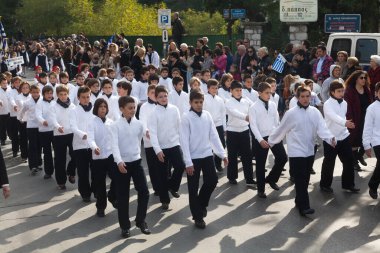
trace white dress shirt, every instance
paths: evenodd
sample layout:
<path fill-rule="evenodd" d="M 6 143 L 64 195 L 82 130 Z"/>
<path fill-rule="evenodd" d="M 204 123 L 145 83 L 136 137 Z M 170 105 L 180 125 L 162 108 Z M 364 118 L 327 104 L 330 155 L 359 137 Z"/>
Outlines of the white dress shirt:
<path fill-rule="evenodd" d="M 92 112 L 92 108 L 90 111 L 86 112 L 81 105 L 78 105 L 70 111 L 70 125 L 71 129 L 74 134 L 73 139 L 73 150 L 86 149 L 90 148 L 89 147 L 87 140 L 83 140 L 83 137 L 86 135 L 88 139 L 88 130 L 89 126 L 91 123 L 93 118 L 95 117 Z"/>
<path fill-rule="evenodd" d="M 258 92 L 256 91 L 252 88 L 249 90 L 245 88 L 243 90 L 242 88 L 243 97 L 248 99 L 253 103 L 257 101 L 259 96 Z"/>
<path fill-rule="evenodd" d="M 188 93 L 181 91 L 179 95 L 176 90 L 174 90 L 170 92 L 168 96 L 169 103 L 176 106 L 179 110 L 181 116 L 181 118 L 184 113 L 188 112 L 190 108 L 189 97 Z"/>
<path fill-rule="evenodd" d="M 258 142 L 262 142 L 263 138 L 269 136 L 279 124 L 279 115 L 276 106 L 272 101 L 268 101 L 268 111 L 265 107 L 265 103 L 260 99 L 254 103 L 249 109 L 249 116 L 250 126 L 251 130 L 255 137 Z"/>
<path fill-rule="evenodd" d="M 151 148 L 152 146 L 150 140 L 146 135 L 147 131 L 149 132 L 148 123 L 148 119 L 150 118 L 156 107 L 156 104 L 154 103 L 145 102 L 145 103 L 141 105 L 139 115 L 139 119 L 143 125 L 144 129 L 143 139 L 145 148 Z"/>
<path fill-rule="evenodd" d="M 112 144 L 111 125 L 113 121 L 107 118 L 104 123 L 101 118 L 95 116 L 89 126 L 88 131 L 88 136 L 87 140 L 90 147 L 92 151 L 92 156 L 93 160 L 106 159 L 112 154 Z M 98 155 L 95 154 L 95 149 L 100 148 L 100 154 Z"/>
<path fill-rule="evenodd" d="M 206 93 L 205 96 L 203 107 L 204 110 L 208 111 L 211 115 L 214 123 L 216 127 L 223 126 L 223 129 L 225 132 L 226 128 L 226 110 L 225 106 L 224 101 L 222 98 L 217 95 L 213 96 L 209 93 Z"/>
<path fill-rule="evenodd" d="M 49 101 L 51 102 L 46 101 L 42 98 L 37 102 L 35 110 L 36 118 L 39 123 L 38 128 L 39 128 L 39 132 L 44 132 L 53 131 L 54 127 L 54 113 L 53 106 L 54 108 L 56 102 L 53 100 Z M 49 124 L 46 126 L 42 125 L 44 124 L 42 123 L 46 121 Z"/>
<path fill-rule="evenodd" d="M 377 100 L 371 104 L 367 109 L 364 126 L 363 135 L 363 145 L 365 150 L 369 149 L 376 146 L 380 145 L 380 101 L 378 100 Z"/>
<path fill-rule="evenodd" d="M 58 136 L 65 135 L 73 133 L 72 132 L 70 124 L 70 113 L 75 109 L 75 105 L 72 103 L 70 103 L 69 107 L 65 108 L 61 105 L 59 103 L 55 103 L 53 107 L 53 116 L 54 132 L 54 136 Z M 61 127 L 63 127 L 63 133 L 60 133 L 57 129 Z"/>
<path fill-rule="evenodd" d="M 349 135 L 350 134 L 346 126 L 345 127 L 346 122 L 347 104 L 347 102 L 343 100 L 343 102 L 339 104 L 339 102 L 335 99 L 331 97 L 324 103 L 323 110 L 326 124 L 328 128 L 331 132 L 336 138 L 337 141 L 340 141 L 346 139 Z"/>
<path fill-rule="evenodd" d="M 252 102 L 248 99 L 246 99 L 242 97 L 239 102 L 236 98 L 232 98 L 227 101 L 226 105 L 226 109 L 228 118 L 227 125 L 227 131 L 240 132 L 242 132 L 248 130 L 248 128 L 249 122 L 245 120 L 248 115 L 249 109 L 252 104 Z"/>

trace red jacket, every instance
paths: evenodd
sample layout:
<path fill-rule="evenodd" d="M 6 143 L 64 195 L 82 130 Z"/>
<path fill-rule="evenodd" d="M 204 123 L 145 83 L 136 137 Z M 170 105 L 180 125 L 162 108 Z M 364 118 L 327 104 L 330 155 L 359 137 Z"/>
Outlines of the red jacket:
<path fill-rule="evenodd" d="M 330 76 L 330 67 L 333 63 L 334 65 L 334 60 L 328 55 L 326 55 L 324 60 L 322 64 L 321 72 L 318 75 L 316 72 L 319 59 L 316 60 L 313 66 L 313 76 L 316 75 L 317 75 L 317 80 L 314 81 L 320 81 L 322 82 Z"/>
<path fill-rule="evenodd" d="M 378 82 L 380 82 L 380 66 L 379 66 L 375 69 L 370 68 L 369 72 L 368 70 L 368 75 L 370 79 L 370 86 L 372 97 L 373 99 L 375 96 L 375 84 Z"/>
<path fill-rule="evenodd" d="M 352 147 L 360 147 L 362 144 L 362 138 L 364 123 L 364 119 L 366 111 L 362 111 L 359 97 L 359 93 L 357 92 L 355 87 L 347 87 L 346 91 L 345 89 L 344 99 L 347 103 L 347 111 L 346 116 L 347 120 L 352 120 L 355 125 L 355 129 L 349 129 L 350 133 L 350 139 Z M 369 104 L 371 104 L 373 100 L 371 94 L 370 90 L 366 87 L 364 87 L 364 91 L 367 96 L 369 100 Z"/>

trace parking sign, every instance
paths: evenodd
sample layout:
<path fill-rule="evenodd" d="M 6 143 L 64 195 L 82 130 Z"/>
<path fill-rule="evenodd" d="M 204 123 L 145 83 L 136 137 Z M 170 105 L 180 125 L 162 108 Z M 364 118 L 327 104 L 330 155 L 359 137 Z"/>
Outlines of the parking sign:
<path fill-rule="evenodd" d="M 158 27 L 162 29 L 170 29 L 171 27 L 171 9 L 159 9 L 158 12 Z"/>

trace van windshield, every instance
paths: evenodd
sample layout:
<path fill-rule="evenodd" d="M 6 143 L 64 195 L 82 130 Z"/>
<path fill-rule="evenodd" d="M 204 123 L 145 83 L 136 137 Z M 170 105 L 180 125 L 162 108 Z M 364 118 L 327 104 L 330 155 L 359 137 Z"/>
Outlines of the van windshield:
<path fill-rule="evenodd" d="M 334 60 L 335 62 L 337 59 L 337 53 L 340 51 L 346 51 L 350 57 L 351 53 L 351 46 L 352 42 L 351 39 L 334 39 L 332 45 L 331 51 L 331 55 L 330 55 Z"/>
<path fill-rule="evenodd" d="M 358 59 L 360 64 L 361 63 L 369 63 L 370 61 L 370 56 L 373 55 L 377 55 L 378 48 L 377 50 L 377 44 L 378 44 L 376 39 L 358 39 L 356 45 L 356 51 L 355 55 Z"/>

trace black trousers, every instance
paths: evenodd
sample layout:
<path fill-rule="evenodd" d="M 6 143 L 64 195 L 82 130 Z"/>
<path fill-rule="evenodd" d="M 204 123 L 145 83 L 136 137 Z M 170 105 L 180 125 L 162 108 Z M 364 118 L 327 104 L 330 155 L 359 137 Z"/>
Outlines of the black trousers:
<path fill-rule="evenodd" d="M 12 144 L 12 151 L 13 153 L 17 153 L 19 150 L 19 145 L 18 122 L 17 117 L 9 117 L 7 127 L 7 131 Z"/>
<path fill-rule="evenodd" d="M 376 162 L 376 166 L 374 171 L 372 175 L 368 184 L 370 188 L 370 189 L 377 190 L 378 187 L 380 183 L 380 146 L 375 146 L 373 147 L 377 161 Z"/>
<path fill-rule="evenodd" d="M 42 165 L 41 152 L 41 148 L 39 136 L 38 128 L 27 128 L 28 146 L 28 161 L 30 170 L 31 170 L 38 167 Z"/>
<path fill-rule="evenodd" d="M 115 181 L 116 191 L 118 202 L 118 216 L 119 224 L 121 229 L 129 229 L 131 225 L 129 218 L 129 205 L 130 187 L 130 183 L 131 177 L 138 195 L 137 204 L 137 212 L 135 220 L 137 224 L 145 222 L 149 198 L 149 193 L 145 174 L 142 166 L 141 165 L 141 159 L 133 162 L 126 163 L 127 174 L 120 173 L 117 167 L 114 167 Z"/>
<path fill-rule="evenodd" d="M 92 161 L 93 186 L 93 192 L 97 199 L 96 201 L 96 205 L 97 209 L 103 210 L 106 209 L 107 205 L 106 179 L 107 174 L 110 175 L 116 170 L 117 170 L 117 166 L 112 155 L 105 159 L 97 159 Z M 111 184 L 112 188 L 113 184 Z"/>
<path fill-rule="evenodd" d="M 350 188 L 355 185 L 354 180 L 354 172 L 353 161 L 354 159 L 350 142 L 349 137 L 345 139 L 337 142 L 336 148 L 331 147 L 329 144 L 324 141 L 323 143 L 324 149 L 324 159 L 322 165 L 320 187 L 331 187 L 332 183 L 336 157 L 338 156 L 343 165 L 342 178 L 342 188 Z"/>
<path fill-rule="evenodd" d="M 52 175 L 54 171 L 54 166 L 52 152 L 53 132 L 54 131 L 50 131 L 46 132 L 39 132 L 40 143 L 43 151 L 44 157 L 43 155 L 44 164 L 44 168 L 45 174 L 50 175 Z"/>
<path fill-rule="evenodd" d="M 181 183 L 183 173 L 185 169 L 185 164 L 183 159 L 183 155 L 180 146 L 176 146 L 171 148 L 165 149 L 162 150 L 165 156 L 163 163 L 159 161 L 158 174 L 158 178 L 160 201 L 162 203 L 170 203 L 170 199 L 168 191 L 172 190 L 176 192 L 178 191 Z M 171 164 L 174 169 L 170 179 L 168 179 L 168 172 L 169 164 Z"/>
<path fill-rule="evenodd" d="M 67 180 L 67 175 L 71 176 L 75 176 L 75 172 L 76 168 L 75 161 L 73 155 L 72 140 L 73 142 L 73 134 L 68 134 L 66 135 L 59 135 L 53 137 L 54 158 L 55 172 L 55 177 L 58 185 L 64 185 Z M 70 160 L 66 168 L 67 149 L 69 150 Z"/>
<path fill-rule="evenodd" d="M 77 170 L 78 174 L 78 190 L 82 198 L 87 198 L 91 196 L 92 190 L 92 186 L 91 188 L 92 183 L 90 183 L 90 174 L 92 159 L 92 153 L 91 149 L 80 149 L 78 150 L 74 150 L 74 157 L 76 161 Z M 93 177 L 91 172 L 91 174 L 91 180 Z"/>
<path fill-rule="evenodd" d="M 271 148 L 271 150 L 275 158 L 273 167 L 265 179 L 265 166 L 268 154 L 269 149 L 262 148 L 258 141 L 255 142 L 256 160 L 256 173 L 257 187 L 259 192 L 265 192 L 265 182 L 272 182 L 276 183 L 281 175 L 282 169 L 286 163 L 288 159 L 282 142 L 275 145 Z M 268 140 L 268 136 L 263 138 L 266 142 Z"/>
<path fill-rule="evenodd" d="M 9 114 L 3 114 L 5 115 L 0 115 L 0 141 L 3 142 L 7 139 L 7 126 L 9 118 L 10 118 Z"/>
<path fill-rule="evenodd" d="M 243 167 L 244 175 L 246 182 L 253 180 L 252 157 L 250 142 L 249 130 L 241 132 L 237 132 L 227 131 L 227 140 L 228 158 L 229 162 L 227 170 L 227 178 L 230 180 L 234 180 L 238 178 L 238 164 L 237 159 L 240 154 Z"/>
<path fill-rule="evenodd" d="M 250 139 L 251 141 L 251 149 L 252 159 L 256 156 L 256 152 L 255 148 L 256 148 L 257 141 L 253 133 L 250 128 L 249 126 Z"/>
<path fill-rule="evenodd" d="M 150 179 L 154 192 L 155 192 L 159 193 L 160 191 L 159 178 L 158 180 L 159 161 L 156 154 L 155 153 L 153 147 L 148 147 L 150 148 L 145 148 L 146 158 L 149 174 Z"/>
<path fill-rule="evenodd" d="M 18 130 L 20 134 L 20 143 L 21 158 L 26 159 L 28 158 L 28 142 L 27 133 L 26 122 L 22 122 L 18 121 Z"/>
<path fill-rule="evenodd" d="M 295 201 L 296 206 L 301 210 L 309 209 L 310 207 L 308 191 L 308 186 L 310 179 L 310 170 L 312 167 L 314 160 L 314 156 L 307 157 L 289 157 L 289 164 L 292 169 L 294 177 L 296 194 Z"/>
<path fill-rule="evenodd" d="M 224 148 L 226 147 L 226 143 L 225 139 L 223 126 L 217 126 L 216 129 L 218 133 L 219 137 L 220 140 Z M 214 154 L 214 158 L 215 166 L 216 168 L 221 169 L 222 165 L 222 159 L 215 155 Z"/>
<path fill-rule="evenodd" d="M 194 220 L 199 220 L 203 219 L 202 210 L 208 206 L 211 195 L 215 188 L 218 182 L 218 178 L 216 174 L 214 162 L 212 156 L 199 159 L 193 159 L 194 174 L 191 176 L 187 175 L 189 198 L 190 209 Z M 203 175 L 203 185 L 198 193 L 199 186 L 200 174 L 201 170 Z"/>

